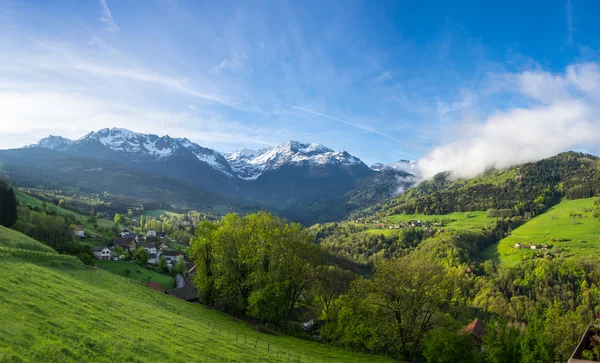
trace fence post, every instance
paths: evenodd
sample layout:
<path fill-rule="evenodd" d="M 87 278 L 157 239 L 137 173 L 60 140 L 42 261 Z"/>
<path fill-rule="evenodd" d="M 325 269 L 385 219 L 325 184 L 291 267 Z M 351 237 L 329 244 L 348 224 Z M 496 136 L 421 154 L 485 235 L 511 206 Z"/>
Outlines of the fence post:
<path fill-rule="evenodd" d="M 259 338 L 257 336 L 255 344 L 255 349 L 256 349 Z"/>
<path fill-rule="evenodd" d="M 238 340 L 239 330 L 236 330 L 236 342 Z"/>
<path fill-rule="evenodd" d="M 287 360 L 289 363 L 290 359 L 290 354 L 288 351 L 288 358 Z"/>
<path fill-rule="evenodd" d="M 270 353 L 270 344 L 268 344 L 268 353 Z"/>
<path fill-rule="evenodd" d="M 245 332 L 244 335 L 244 344 L 246 344 L 247 336 Z"/>

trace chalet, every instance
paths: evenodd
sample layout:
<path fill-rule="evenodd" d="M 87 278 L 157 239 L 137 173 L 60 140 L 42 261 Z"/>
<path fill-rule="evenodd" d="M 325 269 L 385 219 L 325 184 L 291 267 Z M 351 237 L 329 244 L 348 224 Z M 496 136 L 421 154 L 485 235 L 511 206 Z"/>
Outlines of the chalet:
<path fill-rule="evenodd" d="M 134 238 L 120 238 L 118 237 L 113 240 L 114 247 L 119 246 L 126 250 L 128 249 L 132 251 L 135 250 L 136 246 L 136 242 Z"/>
<path fill-rule="evenodd" d="M 108 247 L 104 246 L 97 246 L 92 248 L 92 251 L 97 259 L 100 260 L 110 260 L 112 255 L 111 251 Z"/>
<path fill-rule="evenodd" d="M 157 249 L 155 244 L 153 243 L 146 243 L 148 244 L 144 244 L 143 247 L 149 254 L 155 254 L 157 253 Z"/>
<path fill-rule="evenodd" d="M 537 249 L 537 245 L 532 245 L 529 247 L 533 250 L 536 250 Z"/>
<path fill-rule="evenodd" d="M 187 282 L 184 287 L 180 288 L 176 288 L 164 291 L 167 294 L 189 302 L 197 302 L 199 301 L 197 288 L 191 283 Z"/>
<path fill-rule="evenodd" d="M 156 237 L 157 232 L 154 230 L 149 230 L 146 232 L 146 236 L 149 237 Z"/>
<path fill-rule="evenodd" d="M 168 262 L 175 263 L 180 259 L 183 259 L 184 255 L 184 253 L 180 251 L 166 251 L 162 254 Z"/>
<path fill-rule="evenodd" d="M 75 225 L 74 228 L 74 232 L 75 236 L 82 238 L 85 236 L 84 227 L 81 225 Z"/>
<path fill-rule="evenodd" d="M 155 253 L 149 253 L 148 256 L 148 263 L 151 264 L 157 264 L 158 262 L 157 254 Z"/>
<path fill-rule="evenodd" d="M 164 239 L 166 237 L 166 233 L 164 232 L 157 232 L 156 235 L 156 237 L 160 239 Z"/>
<path fill-rule="evenodd" d="M 516 244 L 515 242 L 514 248 L 520 249 L 522 246 L 521 244 L 517 242 Z"/>
<path fill-rule="evenodd" d="M 130 239 L 129 238 L 137 241 L 137 234 L 133 233 L 122 233 L 121 236 L 122 238 L 126 238 Z"/>
<path fill-rule="evenodd" d="M 479 349 L 481 349 L 483 341 L 483 337 L 485 332 L 485 323 L 484 323 L 477 319 L 476 319 L 467 326 L 463 330 L 463 332 L 472 335 L 474 339 L 475 346 Z"/>

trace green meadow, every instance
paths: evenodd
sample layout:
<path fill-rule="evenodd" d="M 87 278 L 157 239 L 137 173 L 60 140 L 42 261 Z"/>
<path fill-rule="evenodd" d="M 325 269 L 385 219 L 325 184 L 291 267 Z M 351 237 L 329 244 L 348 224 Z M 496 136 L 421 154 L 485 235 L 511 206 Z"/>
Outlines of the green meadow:
<path fill-rule="evenodd" d="M 133 262 L 125 261 L 94 261 L 98 267 L 115 274 L 139 281 L 146 281 L 144 282 L 153 281 L 158 282 L 165 290 L 173 288 L 176 280 L 170 276 L 146 269 Z M 129 276 L 127 276 L 127 270 L 129 270 Z"/>
<path fill-rule="evenodd" d="M 166 210 L 145 210 L 142 214 L 142 215 L 147 216 L 149 216 L 153 218 L 158 218 L 162 215 L 165 215 L 171 217 L 176 215 L 180 215 L 181 214 L 172 211 Z"/>
<path fill-rule="evenodd" d="M 0 362 L 150 362 L 392 362 L 383 357 L 352 352 L 322 344 L 273 333 L 262 333 L 252 326 L 221 312 L 177 299 L 144 286 L 138 281 L 119 276 L 100 268 L 86 268 L 76 257 L 16 248 L 0 247 L 0 316 L 5 317 L 0 325 Z M 0 229 L 2 237 L 11 234 Z M 39 247 L 30 245 L 34 249 Z"/>
<path fill-rule="evenodd" d="M 2 226 L 0 226 L 0 247 L 4 247 L 22 249 L 44 252 L 55 253 L 55 251 L 50 247 L 19 232 Z"/>
<path fill-rule="evenodd" d="M 110 221 L 99 218 L 96 219 L 96 226 L 88 220 L 90 216 L 83 215 L 57 206 L 49 203 L 47 203 L 47 208 L 50 210 L 54 210 L 57 214 L 66 215 L 71 215 L 83 225 L 86 233 L 95 234 L 104 234 L 98 230 L 97 227 L 107 228 L 111 228 L 116 224 L 112 221 Z M 33 207 L 41 207 L 43 202 L 42 201 L 24 193 L 16 188 L 14 190 L 18 201 Z"/>
<path fill-rule="evenodd" d="M 497 244 L 488 248 L 484 253 L 485 259 L 492 259 L 509 266 L 514 266 L 524 258 L 530 258 L 540 250 L 530 250 L 529 246 L 536 245 L 549 244 L 548 250 L 553 254 L 567 259 L 572 258 L 600 258 L 600 220 L 593 217 L 594 198 L 564 201 L 542 214 L 537 216 L 513 231 L 511 235 L 503 239 Z M 518 249 L 513 246 L 518 242 L 525 247 Z"/>
<path fill-rule="evenodd" d="M 457 230 L 479 230 L 492 224 L 495 222 L 496 218 L 486 218 L 486 212 L 482 211 L 476 211 L 467 213 L 460 212 L 456 212 L 443 215 L 408 214 L 398 214 L 385 217 L 387 221 L 392 223 L 407 222 L 413 220 L 417 220 L 435 222 L 445 221 L 445 228 Z"/>

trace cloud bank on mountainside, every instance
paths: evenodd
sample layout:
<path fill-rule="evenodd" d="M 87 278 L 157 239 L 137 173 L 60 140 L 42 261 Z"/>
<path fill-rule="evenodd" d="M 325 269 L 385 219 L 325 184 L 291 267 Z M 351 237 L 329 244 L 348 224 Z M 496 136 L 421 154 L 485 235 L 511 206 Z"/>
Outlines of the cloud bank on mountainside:
<path fill-rule="evenodd" d="M 526 101 L 527 107 L 520 107 L 494 113 L 481 123 L 465 127 L 453 142 L 437 147 L 417 162 L 417 172 L 424 178 L 429 178 L 442 171 L 451 171 L 454 176 L 460 178 L 473 177 L 492 168 L 503 169 L 517 164 L 539 160 L 572 149 L 597 150 L 600 140 L 600 80 L 600 66 L 596 63 L 582 63 L 569 66 L 564 73 L 556 74 L 540 71 L 527 71 L 523 73 L 504 75 L 505 85 L 511 93 L 515 93 Z"/>

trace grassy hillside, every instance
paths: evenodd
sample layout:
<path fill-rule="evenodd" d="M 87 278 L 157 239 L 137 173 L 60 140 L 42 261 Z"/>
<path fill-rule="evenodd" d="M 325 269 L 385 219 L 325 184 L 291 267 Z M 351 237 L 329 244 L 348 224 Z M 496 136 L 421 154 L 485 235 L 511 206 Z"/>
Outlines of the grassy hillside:
<path fill-rule="evenodd" d="M 112 221 L 104 220 L 99 218 L 96 220 L 97 228 L 94 224 L 88 221 L 90 216 L 86 216 L 60 207 L 47 203 L 48 209 L 56 211 L 57 214 L 67 215 L 71 215 L 83 225 L 86 233 L 94 234 L 96 233 L 101 234 L 97 227 L 107 228 L 113 227 L 116 224 Z M 33 207 L 41 207 L 43 201 L 42 201 L 24 193 L 16 188 L 15 190 L 15 194 L 19 202 L 26 204 Z"/>
<path fill-rule="evenodd" d="M 600 220 L 593 217 L 592 211 L 596 197 L 569 201 L 564 201 L 526 223 L 513 231 L 511 235 L 503 239 L 497 244 L 488 248 L 483 255 L 488 259 L 492 259 L 510 266 L 517 264 L 522 258 L 527 257 L 531 258 L 536 254 L 543 254 L 544 250 L 530 250 L 529 245 L 549 244 L 548 252 L 568 259 L 576 256 L 580 258 L 595 258 L 600 257 Z M 525 247 L 520 249 L 514 248 L 515 243 L 519 243 Z"/>
<path fill-rule="evenodd" d="M 56 252 L 50 247 L 21 233 L 5 227 L 0 226 L 0 246 L 4 247 L 21 249 L 52 253 Z"/>
<path fill-rule="evenodd" d="M 175 279 L 171 276 L 152 271 L 142 267 L 133 262 L 119 261 L 95 261 L 96 265 L 101 268 L 115 274 L 126 277 L 126 270 L 130 271 L 129 278 L 139 281 L 154 281 L 160 283 L 164 290 L 169 289 L 174 287 Z"/>
<path fill-rule="evenodd" d="M 153 218 L 158 218 L 162 215 L 172 216 L 179 215 L 179 213 L 174 212 L 167 210 L 147 210 L 143 212 L 142 215 L 147 216 L 149 216 Z"/>
<path fill-rule="evenodd" d="M 197 304 L 191 304 L 157 292 L 138 283 L 99 269 L 89 271 L 74 259 L 73 264 L 62 263 L 63 268 L 52 267 L 59 265 L 34 263 L 12 256 L 0 248 L 0 279 L 4 282 L 0 286 L 0 316 L 11 317 L 0 324 L 0 361 L 71 362 L 91 361 L 102 362 L 191 362 L 288 362 L 365 362 L 388 361 L 381 357 L 353 353 L 324 345 L 288 337 L 260 333 L 246 324 L 232 321 L 230 316 Z"/>
<path fill-rule="evenodd" d="M 387 220 L 393 223 L 406 222 L 413 220 L 417 220 L 435 222 L 444 222 L 444 228 L 459 230 L 479 230 L 492 224 L 493 224 L 496 218 L 487 218 L 485 212 L 481 211 L 475 211 L 468 214 L 461 212 L 456 212 L 443 215 L 408 214 L 397 214 L 386 217 Z"/>

